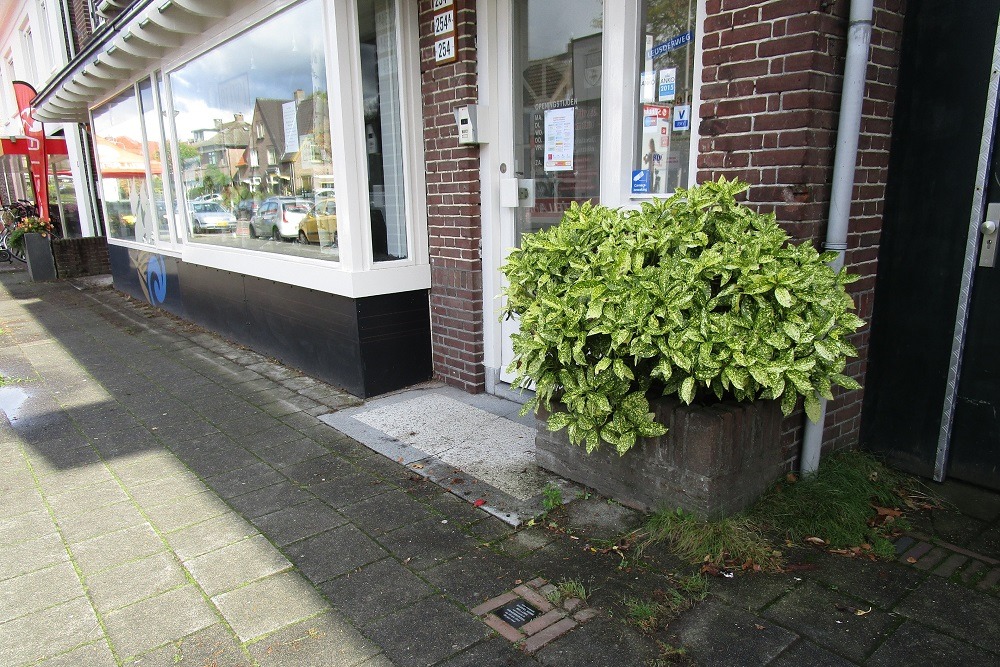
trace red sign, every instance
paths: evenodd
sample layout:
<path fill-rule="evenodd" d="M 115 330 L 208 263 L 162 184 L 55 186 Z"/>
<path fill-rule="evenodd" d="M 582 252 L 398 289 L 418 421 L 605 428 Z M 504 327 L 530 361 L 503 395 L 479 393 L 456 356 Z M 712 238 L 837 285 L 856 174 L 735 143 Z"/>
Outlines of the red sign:
<path fill-rule="evenodd" d="M 47 171 L 48 162 L 46 152 L 44 129 L 41 122 L 34 119 L 32 115 L 33 109 L 31 105 L 36 96 L 36 91 L 30 84 L 22 81 L 14 81 L 13 86 L 24 133 L 28 144 L 27 151 L 35 188 L 36 201 L 40 218 L 49 220 L 48 210 Z"/>

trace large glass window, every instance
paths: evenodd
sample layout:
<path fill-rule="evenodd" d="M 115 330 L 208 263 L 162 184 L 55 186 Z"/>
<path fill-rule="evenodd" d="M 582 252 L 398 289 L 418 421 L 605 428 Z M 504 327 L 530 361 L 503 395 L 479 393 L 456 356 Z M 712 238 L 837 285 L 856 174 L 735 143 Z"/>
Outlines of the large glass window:
<path fill-rule="evenodd" d="M 394 0 L 359 0 L 358 7 L 360 32 L 362 85 L 364 98 L 365 141 L 368 158 L 369 192 L 373 256 L 375 261 L 407 258 L 407 245 L 404 201 L 403 162 L 397 52 L 394 15 Z"/>
<path fill-rule="evenodd" d="M 157 111 L 158 106 L 154 101 L 154 90 L 150 79 L 145 79 L 138 84 L 139 98 L 145 132 L 147 152 L 150 162 L 150 182 L 153 198 L 152 208 L 155 221 L 155 234 L 159 240 L 169 242 L 170 238 L 169 223 L 170 219 L 165 201 L 163 171 L 163 140 L 161 132 L 161 125 Z"/>
<path fill-rule="evenodd" d="M 100 195 L 104 203 L 109 237 L 148 243 L 154 243 L 156 230 L 146 175 L 146 163 L 143 150 L 142 119 L 135 90 L 131 88 L 93 112 L 93 121 L 100 185 Z"/>
<path fill-rule="evenodd" d="M 694 88 L 696 0 L 648 0 L 642 3 L 641 24 L 645 28 L 640 40 L 639 80 L 637 86 L 636 112 L 639 130 L 633 155 L 633 173 L 631 191 L 633 195 L 653 195 L 669 193 L 688 184 L 691 147 Z"/>
<path fill-rule="evenodd" d="M 189 241 L 293 255 L 338 260 L 341 252 L 338 243 L 324 41 L 323 11 L 319 0 L 308 0 L 278 14 L 169 73 L 180 168 L 179 217 L 185 221 Z"/>
<path fill-rule="evenodd" d="M 600 164 L 603 0 L 516 0 L 514 4 L 514 73 L 520 80 L 514 91 L 517 125 L 515 129 L 516 175 L 519 180 L 520 205 L 517 210 L 516 244 L 522 233 L 532 232 L 557 223 L 573 201 L 598 200 L 600 184 Z"/>

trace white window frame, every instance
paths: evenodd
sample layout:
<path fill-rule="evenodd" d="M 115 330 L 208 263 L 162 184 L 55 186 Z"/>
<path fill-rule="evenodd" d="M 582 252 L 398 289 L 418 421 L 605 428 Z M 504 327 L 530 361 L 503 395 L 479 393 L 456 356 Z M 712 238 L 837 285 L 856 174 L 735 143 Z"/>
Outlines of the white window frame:
<path fill-rule="evenodd" d="M 339 263 L 321 259 L 188 242 L 186 224 L 178 224 L 180 236 L 172 245 L 157 241 L 157 250 L 195 264 L 355 298 L 430 288 L 430 279 L 423 158 L 423 131 L 421 114 L 407 114 L 402 121 L 405 208 L 408 258 L 374 263 L 371 246 L 367 170 L 359 170 L 356 165 L 366 163 L 360 69 L 360 50 L 356 0 L 320 0 L 327 26 L 325 46 L 328 97 L 330 101 L 331 141 L 340 148 L 333 154 L 333 172 L 337 185 L 338 208 L 348 223 L 337 228 L 344 247 Z M 176 146 L 176 132 L 169 73 L 297 3 L 301 0 L 261 0 L 231 12 L 226 22 L 204 33 L 201 41 L 154 65 L 139 80 L 161 68 L 165 81 L 167 114 L 166 133 L 172 146 Z M 417 4 L 405 0 L 395 0 L 396 40 L 401 108 L 421 108 Z M 172 193 L 183 192 L 183 177 L 178 150 L 172 150 L 174 178 Z M 148 250 L 149 245 L 109 238 L 109 243 Z M 95 106 L 93 110 L 122 92 L 122 88 Z"/>

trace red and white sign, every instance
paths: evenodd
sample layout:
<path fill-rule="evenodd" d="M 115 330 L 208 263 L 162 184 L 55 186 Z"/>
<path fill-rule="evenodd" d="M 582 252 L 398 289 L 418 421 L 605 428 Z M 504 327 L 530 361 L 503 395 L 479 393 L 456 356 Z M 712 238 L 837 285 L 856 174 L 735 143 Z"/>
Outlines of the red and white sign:
<path fill-rule="evenodd" d="M 48 201 L 48 187 L 47 168 L 48 162 L 46 152 L 44 129 L 42 123 L 34 119 L 32 103 L 36 96 L 36 91 L 30 84 L 22 81 L 13 81 L 13 87 L 24 134 L 28 144 L 27 154 L 30 162 L 32 176 L 35 188 L 35 196 L 40 218 L 49 220 Z"/>

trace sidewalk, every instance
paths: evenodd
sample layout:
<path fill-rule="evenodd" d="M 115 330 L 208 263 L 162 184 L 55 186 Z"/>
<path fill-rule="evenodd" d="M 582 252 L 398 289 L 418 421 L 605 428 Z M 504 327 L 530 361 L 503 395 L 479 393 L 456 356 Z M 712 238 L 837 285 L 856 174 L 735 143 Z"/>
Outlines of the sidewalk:
<path fill-rule="evenodd" d="M 931 564 L 932 543 L 911 563 L 862 563 L 805 550 L 795 557 L 813 562 L 793 573 L 711 581 L 710 597 L 652 636 L 625 622 L 622 600 L 672 588 L 681 564 L 655 553 L 646 569 L 620 569 L 621 557 L 588 548 L 614 533 L 601 518 L 622 529 L 638 518 L 598 499 L 571 503 L 564 532 L 528 526 L 517 530 L 318 419 L 359 403 L 355 398 L 102 287 L 28 281 L 24 271 L 0 270 L 0 376 L 23 380 L 0 389 L 0 497 L 0 665 L 374 666 L 389 665 L 668 665 L 667 643 L 686 649 L 680 663 L 713 665 L 998 664 L 1000 604 L 989 561 L 962 580 L 977 558 L 942 567 L 958 551 L 939 547 Z M 978 515 L 920 528 L 976 555 L 997 557 L 1000 503 L 990 493 L 971 501 Z M 545 583 L 577 579 L 591 592 L 586 605 L 548 609 Z M 519 599 L 532 602 L 542 615 L 517 629 L 496 621 L 499 605 Z"/>

